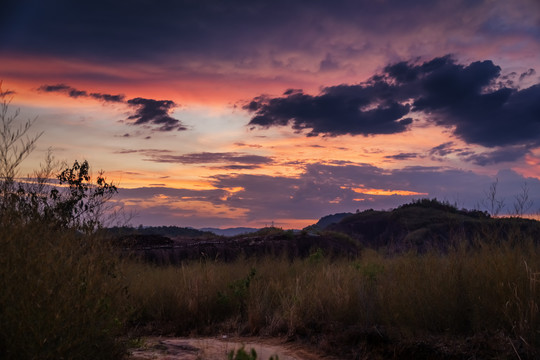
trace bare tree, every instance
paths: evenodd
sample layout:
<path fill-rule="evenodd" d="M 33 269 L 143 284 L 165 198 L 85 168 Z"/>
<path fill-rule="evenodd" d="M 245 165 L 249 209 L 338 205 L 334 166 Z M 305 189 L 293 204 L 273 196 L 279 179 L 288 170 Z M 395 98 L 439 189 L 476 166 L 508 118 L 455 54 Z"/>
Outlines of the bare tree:
<path fill-rule="evenodd" d="M 533 201 L 529 197 L 529 189 L 526 182 L 522 185 L 520 193 L 514 196 L 515 201 L 513 205 L 514 209 L 514 215 L 522 217 L 533 205 Z"/>
<path fill-rule="evenodd" d="M 0 82 L 0 179 L 4 193 L 12 184 L 17 174 L 17 170 L 22 161 L 30 154 L 35 147 L 35 143 L 43 133 L 39 133 L 33 136 L 28 136 L 28 131 L 36 119 L 30 119 L 17 127 L 15 123 L 20 113 L 19 109 L 15 110 L 13 114 L 9 114 L 9 105 L 12 100 L 10 96 L 12 91 L 2 91 L 2 82 Z"/>
<path fill-rule="evenodd" d="M 496 180 L 491 184 L 489 189 L 485 191 L 485 198 L 482 202 L 482 204 L 490 214 L 492 216 L 498 216 L 501 211 L 504 207 L 504 199 L 499 199 L 497 193 L 498 181 L 497 177 Z"/>

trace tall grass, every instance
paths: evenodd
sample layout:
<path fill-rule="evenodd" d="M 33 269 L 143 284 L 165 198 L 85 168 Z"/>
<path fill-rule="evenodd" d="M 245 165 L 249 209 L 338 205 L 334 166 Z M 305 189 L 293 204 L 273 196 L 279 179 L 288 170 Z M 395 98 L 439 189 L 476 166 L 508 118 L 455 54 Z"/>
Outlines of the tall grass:
<path fill-rule="evenodd" d="M 176 267 L 156 267 L 133 262 L 126 271 L 131 299 L 139 311 L 133 320 L 137 323 L 167 324 L 169 330 L 180 334 L 231 331 L 247 334 L 313 336 L 338 333 L 352 327 L 363 328 L 384 327 L 410 338 L 428 334 L 463 338 L 479 333 L 502 333 L 510 339 L 522 342 L 523 346 L 533 350 L 540 346 L 540 317 L 538 311 L 540 300 L 540 250 L 528 242 L 518 245 L 483 245 L 474 250 L 457 249 L 445 255 L 430 253 L 422 255 L 408 254 L 388 258 L 367 250 L 359 260 L 331 260 L 315 257 L 305 260 L 269 259 L 258 261 L 247 259 L 231 264 L 212 262 L 195 262 Z"/>
<path fill-rule="evenodd" d="M 0 359 L 118 359 L 124 352 L 124 347 L 118 339 L 123 333 L 128 313 L 127 292 L 119 267 L 119 261 L 99 239 L 68 230 L 54 231 L 45 224 L 35 222 L 24 224 L 2 223 L 0 230 Z"/>

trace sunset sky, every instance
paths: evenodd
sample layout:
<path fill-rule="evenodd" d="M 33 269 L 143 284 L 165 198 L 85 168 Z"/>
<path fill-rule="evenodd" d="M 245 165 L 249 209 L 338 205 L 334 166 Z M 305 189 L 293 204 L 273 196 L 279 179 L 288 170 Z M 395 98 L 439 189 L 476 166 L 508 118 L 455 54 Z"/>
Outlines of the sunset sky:
<path fill-rule="evenodd" d="M 438 198 L 463 207 L 485 209 L 486 190 L 498 179 L 498 196 L 506 203 L 505 213 L 512 213 L 515 197 L 525 186 L 533 203 L 528 212 L 537 213 L 540 208 L 540 0 L 369 0 L 177 1 L 135 0 L 128 1 L 4 0 L 0 6 L 0 78 L 3 91 L 12 90 L 10 109 L 20 109 L 20 120 L 37 117 L 31 132 L 44 131 L 35 150 L 22 165 L 22 176 L 37 168 L 51 147 L 55 158 L 69 162 L 87 159 L 96 174 L 101 168 L 120 187 L 113 204 L 135 215 L 132 224 L 204 227 L 263 226 L 272 224 L 285 228 L 301 228 L 328 214 L 368 209 L 388 209 L 421 197 Z"/>

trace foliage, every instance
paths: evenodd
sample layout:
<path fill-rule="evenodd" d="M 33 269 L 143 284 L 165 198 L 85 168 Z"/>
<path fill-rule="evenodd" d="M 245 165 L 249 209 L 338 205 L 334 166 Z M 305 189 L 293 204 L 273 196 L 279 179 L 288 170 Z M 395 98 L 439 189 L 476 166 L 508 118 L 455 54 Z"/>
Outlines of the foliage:
<path fill-rule="evenodd" d="M 2 90 L 2 83 L 0 80 L 0 174 L 0 180 L 3 186 L 9 186 L 14 180 L 17 174 L 17 169 L 22 162 L 31 152 L 35 147 L 36 142 L 42 134 L 42 132 L 30 138 L 27 134 L 35 120 L 28 120 L 21 126 L 16 129 L 15 124 L 19 115 L 19 110 L 15 111 L 11 116 L 9 113 L 9 105 L 11 101 L 9 97 L 12 92 Z"/>
<path fill-rule="evenodd" d="M 266 236 L 266 237 L 282 235 L 285 236 L 289 236 L 293 235 L 292 231 L 288 230 L 284 230 L 280 228 L 272 226 L 270 227 L 266 227 L 259 230 L 255 232 L 249 234 L 249 236 L 262 236 L 260 237 Z"/>
<path fill-rule="evenodd" d="M 230 360 L 257 360 L 257 355 L 256 351 L 252 348 L 249 353 L 247 352 L 243 346 L 242 347 L 237 350 L 238 351 L 231 350 L 228 354 L 227 359 Z M 269 360 L 279 360 L 279 357 L 276 355 L 269 357 Z"/>
<path fill-rule="evenodd" d="M 56 166 L 50 153 L 41 169 L 31 178 L 22 179 L 17 177 L 19 165 L 32 150 L 38 136 L 28 137 L 32 120 L 17 129 L 14 121 L 18 114 L 8 116 L 8 102 L 4 100 L 0 113 L 0 227 L 0 314 L 0 359 L 117 359 L 124 354 L 124 346 L 120 340 L 129 311 L 125 282 L 122 276 L 122 264 L 111 250 L 93 231 L 99 226 L 104 203 L 116 192 L 116 187 L 106 182 L 101 172 L 95 184 L 91 184 L 88 162 L 77 162 L 57 175 L 57 183 L 51 180 Z M 5 99 L 7 92 L 0 92 L 0 96 Z"/>
<path fill-rule="evenodd" d="M 102 172 L 98 176 L 95 184 L 91 184 L 91 177 L 89 173 L 89 165 L 86 160 L 81 163 L 75 161 L 73 166 L 65 169 L 57 175 L 58 185 L 35 181 L 14 183 L 10 186 L 4 186 L 0 206 L 3 211 L 0 217 L 9 215 L 12 219 L 28 224 L 36 221 L 49 224 L 52 229 L 77 229 L 85 233 L 90 233 L 100 227 L 104 209 L 104 205 L 117 191 L 116 186 L 107 182 Z"/>
<path fill-rule="evenodd" d="M 132 227 L 124 226 L 119 227 L 110 227 L 106 229 L 107 234 L 114 235 L 120 235 L 120 236 L 136 234 L 139 235 L 158 235 L 170 237 L 187 237 L 191 238 L 206 237 L 211 237 L 215 236 L 214 234 L 209 232 L 187 227 L 169 226 L 150 226 L 146 227 L 140 226 L 136 228 Z"/>
<path fill-rule="evenodd" d="M 242 347 L 236 351 L 232 350 L 228 353 L 228 360 L 257 360 L 257 355 L 256 351 L 252 348 L 249 353 L 243 348 L 245 347 Z"/>
<path fill-rule="evenodd" d="M 477 210 L 459 209 L 455 206 L 447 202 L 442 202 L 436 199 L 437 198 L 432 199 L 422 198 L 400 206 L 396 209 L 405 209 L 415 207 L 438 210 L 449 213 L 463 215 L 472 217 L 477 218 L 488 218 L 490 214 Z"/>
<path fill-rule="evenodd" d="M 123 333 L 129 310 L 129 306 L 121 262 L 99 238 L 91 235 L 82 236 L 71 230 L 53 230 L 46 224 L 33 221 L 32 225 L 10 224 L 2 223 L 0 227 L 0 246 L 2 253 L 0 260 L 0 337 L 0 359 L 117 359 L 123 352 L 122 344 L 118 339 Z"/>

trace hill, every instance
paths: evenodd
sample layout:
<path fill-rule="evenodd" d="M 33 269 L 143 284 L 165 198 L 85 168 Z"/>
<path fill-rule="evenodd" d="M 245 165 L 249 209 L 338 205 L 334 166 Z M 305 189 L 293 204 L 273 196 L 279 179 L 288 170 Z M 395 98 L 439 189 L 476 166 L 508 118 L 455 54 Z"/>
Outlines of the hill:
<path fill-rule="evenodd" d="M 330 215 L 325 216 L 319 219 L 319 221 L 314 225 L 311 227 L 314 229 L 324 230 L 325 229 L 329 226 L 333 224 L 339 223 L 340 221 L 346 217 L 353 215 L 353 213 L 345 212 L 343 213 L 338 213 Z"/>
<path fill-rule="evenodd" d="M 494 218 L 483 212 L 475 210 L 458 209 L 451 205 L 434 200 L 422 199 L 399 207 L 390 211 L 384 211 L 368 210 L 345 217 L 341 221 L 327 226 L 328 230 L 344 233 L 356 240 L 364 247 L 385 250 L 390 253 L 402 252 L 412 250 L 422 253 L 430 249 L 445 250 L 449 247 L 464 243 L 468 246 L 473 246 L 479 242 L 499 241 L 528 238 L 535 240 L 540 239 L 540 222 L 521 218 Z"/>
<path fill-rule="evenodd" d="M 295 258 L 318 257 L 357 257 L 360 253 L 360 248 L 356 242 L 346 235 L 339 233 L 324 232 L 320 234 L 310 234 L 306 232 L 295 232 L 291 230 L 286 231 L 278 228 L 270 227 L 261 229 L 254 233 L 239 235 L 233 237 L 213 236 L 205 238 L 186 238 L 173 240 L 159 235 L 148 235 L 132 234 L 111 238 L 112 243 L 120 247 L 127 253 L 157 264 L 178 264 L 185 260 L 210 260 L 233 261 L 242 257 L 255 257 L 272 256 L 277 257 L 288 256 L 291 260 Z"/>

